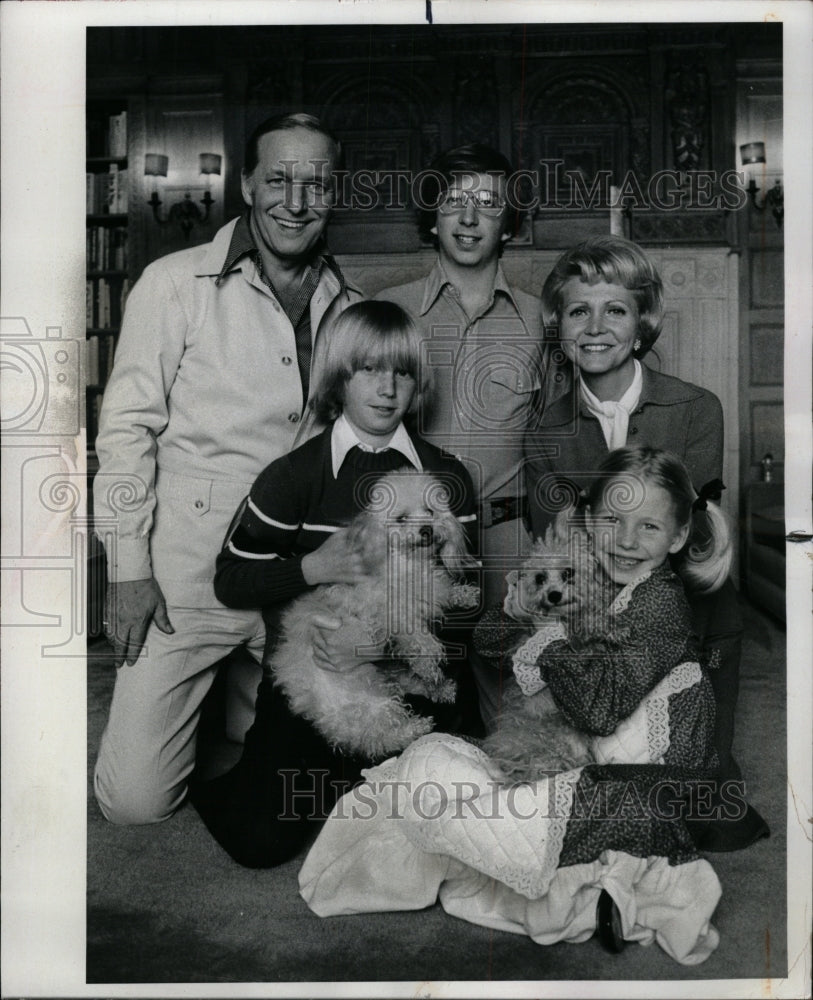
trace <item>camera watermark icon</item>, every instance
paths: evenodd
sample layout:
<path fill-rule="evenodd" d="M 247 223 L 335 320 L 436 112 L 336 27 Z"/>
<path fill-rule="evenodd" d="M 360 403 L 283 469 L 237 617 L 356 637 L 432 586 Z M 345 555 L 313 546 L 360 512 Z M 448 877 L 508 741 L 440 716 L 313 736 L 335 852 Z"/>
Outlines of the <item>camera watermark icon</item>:
<path fill-rule="evenodd" d="M 4 472 L 4 532 L 2 562 L 4 629 L 25 629 L 28 636 L 35 635 L 41 657 L 84 657 L 87 609 L 89 522 L 85 508 L 86 476 L 84 469 L 83 402 L 80 341 L 64 336 L 62 326 L 46 326 L 43 337 L 35 334 L 25 316 L 0 317 L 0 372 L 2 379 L 0 418 Z"/>
<path fill-rule="evenodd" d="M 80 384 L 80 347 L 78 341 L 64 337 L 60 326 L 46 327 L 44 338 L 35 337 L 24 317 L 0 317 L 0 366 L 3 388 L 0 404 L 0 428 L 5 435 L 76 436 L 81 430 L 82 394 Z"/>
<path fill-rule="evenodd" d="M 544 401 L 542 390 L 546 368 L 541 341 L 529 336 L 510 336 L 479 338 L 469 343 L 456 327 L 433 327 L 432 336 L 423 341 L 421 363 L 431 370 L 441 399 L 451 399 L 449 426 L 443 429 L 444 446 L 452 449 L 459 445 L 519 445 L 524 438 L 527 427 L 536 425 L 541 417 Z M 432 411 L 418 416 L 418 432 L 432 439 Z"/>

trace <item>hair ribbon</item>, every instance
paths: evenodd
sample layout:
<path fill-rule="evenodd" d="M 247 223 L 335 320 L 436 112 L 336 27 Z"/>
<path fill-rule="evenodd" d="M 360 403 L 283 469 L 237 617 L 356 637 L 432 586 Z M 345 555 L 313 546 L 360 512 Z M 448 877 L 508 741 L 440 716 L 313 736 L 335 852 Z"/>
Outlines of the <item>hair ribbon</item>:
<path fill-rule="evenodd" d="M 717 478 L 710 481 L 702 486 L 699 491 L 698 496 L 693 503 L 692 508 L 693 511 L 707 511 L 709 499 L 719 503 L 722 495 L 722 491 L 726 488 L 721 479 Z"/>

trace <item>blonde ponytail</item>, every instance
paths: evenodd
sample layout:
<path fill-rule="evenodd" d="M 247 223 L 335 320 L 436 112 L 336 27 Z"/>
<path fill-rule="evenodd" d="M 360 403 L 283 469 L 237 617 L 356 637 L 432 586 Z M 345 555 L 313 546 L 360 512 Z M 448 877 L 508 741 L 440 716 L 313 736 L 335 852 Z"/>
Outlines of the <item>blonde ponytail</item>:
<path fill-rule="evenodd" d="M 728 519 L 719 507 L 713 503 L 692 510 L 690 536 L 685 546 L 675 557 L 675 569 L 689 589 L 699 593 L 710 593 L 720 588 L 728 577 L 733 557 L 733 549 Z"/>

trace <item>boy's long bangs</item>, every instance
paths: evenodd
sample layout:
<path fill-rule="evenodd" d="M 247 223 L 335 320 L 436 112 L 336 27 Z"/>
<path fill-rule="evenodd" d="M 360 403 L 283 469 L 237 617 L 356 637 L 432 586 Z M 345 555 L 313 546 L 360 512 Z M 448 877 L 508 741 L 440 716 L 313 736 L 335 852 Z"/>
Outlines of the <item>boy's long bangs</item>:
<path fill-rule="evenodd" d="M 358 322 L 345 335 L 344 361 L 347 377 L 351 377 L 353 373 L 369 363 L 384 369 L 403 370 L 419 381 L 420 376 L 421 363 L 420 337 L 411 326 L 396 326 L 383 330 L 365 322 Z"/>

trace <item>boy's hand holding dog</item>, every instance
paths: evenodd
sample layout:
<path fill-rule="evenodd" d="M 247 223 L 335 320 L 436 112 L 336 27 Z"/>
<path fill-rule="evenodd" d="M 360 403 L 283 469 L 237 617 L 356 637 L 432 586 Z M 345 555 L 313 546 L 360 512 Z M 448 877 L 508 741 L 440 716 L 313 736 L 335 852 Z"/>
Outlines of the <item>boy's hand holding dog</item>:
<path fill-rule="evenodd" d="M 350 545 L 348 529 L 342 528 L 335 532 L 317 549 L 302 558 L 301 567 L 305 582 L 310 586 L 331 583 L 360 584 L 367 576 L 362 555 Z"/>
<path fill-rule="evenodd" d="M 370 636 L 359 626 L 347 625 L 337 618 L 326 615 L 314 617 L 313 645 L 314 659 L 320 668 L 334 672 L 349 672 L 371 659 L 371 647 Z M 301 565 L 305 582 L 312 586 L 333 583 L 360 584 L 367 578 L 363 557 L 350 542 L 348 529 L 338 529 L 319 548 L 303 557 Z M 378 655 L 383 655 L 383 643 L 378 650 Z"/>

